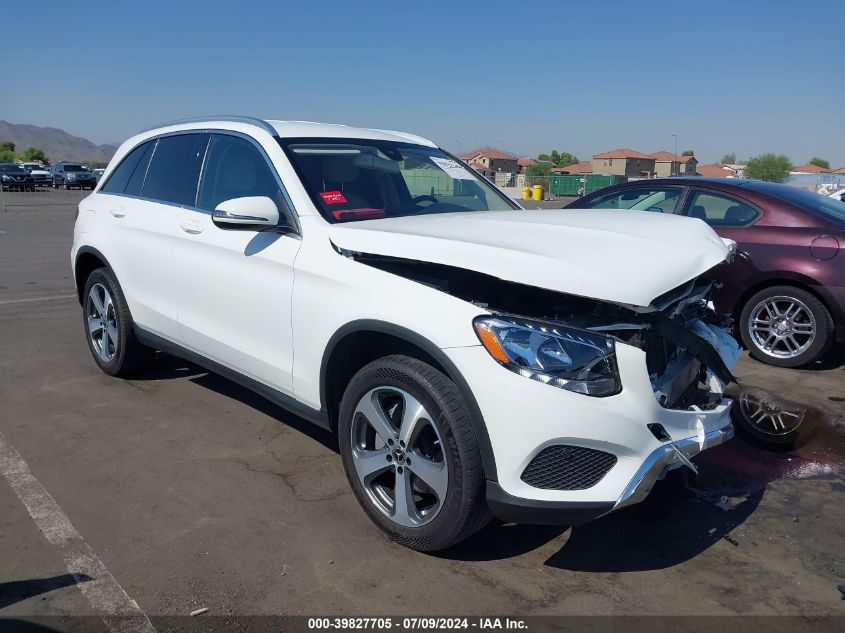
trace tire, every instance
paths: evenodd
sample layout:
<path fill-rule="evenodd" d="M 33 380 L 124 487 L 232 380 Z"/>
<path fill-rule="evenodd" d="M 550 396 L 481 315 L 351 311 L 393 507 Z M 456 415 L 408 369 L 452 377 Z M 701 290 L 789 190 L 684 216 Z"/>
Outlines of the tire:
<path fill-rule="evenodd" d="M 834 323 L 829 311 L 815 295 L 796 286 L 780 285 L 766 288 L 754 294 L 743 307 L 738 325 L 743 343 L 755 359 L 775 366 L 792 368 L 809 364 L 819 359 L 833 343 Z"/>
<path fill-rule="evenodd" d="M 793 450 L 806 444 L 815 434 L 818 429 L 818 416 L 811 410 L 801 404 L 785 401 L 764 390 L 753 388 L 743 388 L 734 398 L 735 402 L 731 408 L 732 420 L 739 434 L 750 443 L 765 449 L 777 451 Z"/>
<path fill-rule="evenodd" d="M 347 386 L 341 402 L 338 429 L 339 445 L 345 472 L 356 497 L 371 520 L 395 542 L 418 551 L 435 551 L 447 548 L 467 538 L 485 526 L 492 519 L 485 498 L 485 481 L 477 439 L 470 418 L 470 412 L 454 383 L 439 371 L 424 362 L 406 356 L 394 355 L 375 360 L 358 371 Z M 410 503 L 396 503 L 397 483 L 407 484 L 402 488 L 410 492 Z M 419 413 L 406 419 L 415 419 L 417 425 L 400 423 L 404 411 Z"/>
<path fill-rule="evenodd" d="M 90 351 L 100 369 L 111 376 L 127 376 L 148 366 L 154 356 L 154 350 L 140 343 L 134 333 L 133 322 L 121 287 L 110 271 L 104 267 L 93 270 L 87 279 L 84 287 L 82 317 L 84 330 Z M 104 343 L 103 339 L 104 335 L 108 338 Z"/>

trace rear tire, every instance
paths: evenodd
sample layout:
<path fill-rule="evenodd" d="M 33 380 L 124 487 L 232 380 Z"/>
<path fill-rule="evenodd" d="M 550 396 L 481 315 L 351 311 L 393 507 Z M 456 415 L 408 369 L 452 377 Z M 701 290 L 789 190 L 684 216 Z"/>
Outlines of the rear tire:
<path fill-rule="evenodd" d="M 154 350 L 140 343 L 135 335 L 133 321 L 121 287 L 111 272 L 106 267 L 94 269 L 86 281 L 83 293 L 83 325 L 89 348 L 96 363 L 104 372 L 112 376 L 126 376 L 148 366 L 154 356 Z"/>
<path fill-rule="evenodd" d="M 739 328 L 744 345 L 755 359 L 775 366 L 791 368 L 803 366 L 816 361 L 825 353 L 833 342 L 834 324 L 830 313 L 821 301 L 811 293 L 795 286 L 782 285 L 766 288 L 754 294 L 746 303 L 740 315 Z"/>
<path fill-rule="evenodd" d="M 340 451 L 347 477 L 356 497 L 371 520 L 393 540 L 402 545 L 420 551 L 442 550 L 467 538 L 485 526 L 492 519 L 485 498 L 485 481 L 479 448 L 467 406 L 454 383 L 438 370 L 423 362 L 407 356 L 395 355 L 375 360 L 357 372 L 348 385 L 342 398 L 338 428 Z"/>

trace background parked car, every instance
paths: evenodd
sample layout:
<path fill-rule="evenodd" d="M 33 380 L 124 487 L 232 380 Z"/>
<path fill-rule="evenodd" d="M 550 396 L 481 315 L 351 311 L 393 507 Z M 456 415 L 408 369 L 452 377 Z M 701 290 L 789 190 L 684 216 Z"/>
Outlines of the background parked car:
<path fill-rule="evenodd" d="M 82 189 L 88 188 L 93 189 L 96 185 L 96 176 L 86 166 L 76 163 L 62 163 L 53 164 L 52 175 L 52 181 L 53 187 L 69 189 L 75 187 Z"/>
<path fill-rule="evenodd" d="M 845 188 L 842 188 L 828 195 L 828 197 L 838 200 L 845 203 Z"/>
<path fill-rule="evenodd" d="M 32 177 L 34 184 L 38 186 L 46 187 L 52 185 L 52 174 L 50 169 L 39 163 L 31 162 L 20 163 L 22 167 L 29 172 Z"/>
<path fill-rule="evenodd" d="M 33 179 L 29 172 L 19 165 L 11 163 L 0 163 L 0 185 L 3 191 L 10 191 L 14 190 L 21 191 L 34 191 L 35 187 Z"/>
<path fill-rule="evenodd" d="M 724 284 L 715 299 L 717 311 L 733 315 L 739 335 L 753 357 L 769 364 L 786 367 L 802 366 L 817 360 L 834 341 L 845 341 L 845 254 L 839 254 L 845 246 L 845 203 L 789 186 L 757 181 L 731 179 L 673 178 L 636 181 L 608 187 L 569 204 L 567 208 L 613 208 L 682 214 L 705 220 L 719 235 L 738 242 L 737 256 L 732 264 L 718 265 L 710 274 Z"/>

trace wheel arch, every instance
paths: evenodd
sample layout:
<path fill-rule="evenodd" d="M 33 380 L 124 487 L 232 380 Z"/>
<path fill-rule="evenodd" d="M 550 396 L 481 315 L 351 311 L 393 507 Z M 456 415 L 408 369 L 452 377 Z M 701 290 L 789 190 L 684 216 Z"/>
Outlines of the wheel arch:
<path fill-rule="evenodd" d="M 357 371 L 372 360 L 392 354 L 404 354 L 430 364 L 454 382 L 470 410 L 470 419 L 479 445 L 485 476 L 488 480 L 497 480 L 495 461 L 488 433 L 478 404 L 468 384 L 458 369 L 441 349 L 420 334 L 392 323 L 375 320 L 358 320 L 345 325 L 332 336 L 323 354 L 320 372 L 320 396 L 323 408 L 327 413 L 333 429 L 337 428 L 338 409 L 345 386 Z"/>
<path fill-rule="evenodd" d="M 753 295 L 767 288 L 778 286 L 794 286 L 811 294 L 817 298 L 829 312 L 834 322 L 834 330 L 836 331 L 843 317 L 832 297 L 827 296 L 822 286 L 810 278 L 800 274 L 782 272 L 758 280 L 743 290 L 738 297 L 733 309 L 733 315 L 735 323 L 739 324 L 741 314 L 746 304 Z"/>
<path fill-rule="evenodd" d="M 74 263 L 74 278 L 79 302 L 82 303 L 82 296 L 87 278 L 97 268 L 104 267 L 114 274 L 111 266 L 103 254 L 95 248 L 88 246 L 83 246 L 78 249 Z"/>

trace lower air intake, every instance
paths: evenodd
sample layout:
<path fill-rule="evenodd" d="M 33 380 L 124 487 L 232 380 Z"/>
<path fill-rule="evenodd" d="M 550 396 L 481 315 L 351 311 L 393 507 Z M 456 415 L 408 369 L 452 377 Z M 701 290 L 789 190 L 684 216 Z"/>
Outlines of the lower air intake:
<path fill-rule="evenodd" d="M 556 445 L 545 448 L 533 458 L 522 474 L 521 479 L 526 483 L 537 488 L 557 490 L 578 490 L 590 488 L 598 483 L 617 462 L 616 455 L 597 450 L 578 446 Z"/>

